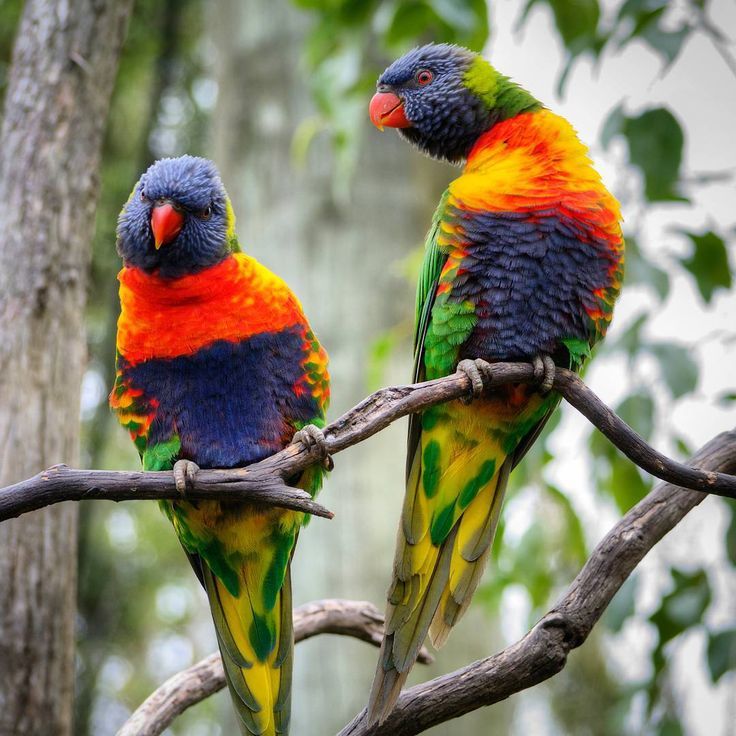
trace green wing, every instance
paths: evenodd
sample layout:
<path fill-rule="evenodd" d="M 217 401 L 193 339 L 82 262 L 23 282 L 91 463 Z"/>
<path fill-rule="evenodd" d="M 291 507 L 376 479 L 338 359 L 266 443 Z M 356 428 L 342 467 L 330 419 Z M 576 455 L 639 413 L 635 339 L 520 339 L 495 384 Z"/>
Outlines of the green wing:
<path fill-rule="evenodd" d="M 425 251 L 417 286 L 414 345 L 414 381 L 422 381 L 423 369 L 423 356 L 424 342 L 429 324 L 436 290 L 442 269 L 447 259 L 447 255 L 441 251 L 438 241 L 442 223 L 446 215 L 446 207 L 450 191 L 446 189 L 433 216 L 433 222 L 425 242 Z"/>
<path fill-rule="evenodd" d="M 442 222 L 446 212 L 446 206 L 450 191 L 446 189 L 433 216 L 433 221 L 425 242 L 425 250 L 417 285 L 414 348 L 413 382 L 424 381 L 424 343 L 430 321 L 436 291 L 442 269 L 448 256 L 439 249 L 438 238 Z M 406 474 L 408 479 L 411 466 L 421 435 L 421 415 L 411 414 L 409 420 L 407 458 Z"/>

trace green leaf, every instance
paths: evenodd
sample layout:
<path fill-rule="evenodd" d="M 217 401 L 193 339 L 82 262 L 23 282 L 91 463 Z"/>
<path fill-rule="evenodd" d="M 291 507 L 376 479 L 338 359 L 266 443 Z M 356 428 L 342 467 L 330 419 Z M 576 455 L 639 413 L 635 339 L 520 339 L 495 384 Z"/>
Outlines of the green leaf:
<path fill-rule="evenodd" d="M 619 104 L 609 113 L 603 125 L 600 135 L 600 140 L 604 149 L 607 149 L 613 137 L 623 133 L 627 118 L 624 112 L 623 105 Z"/>
<path fill-rule="evenodd" d="M 617 406 L 615 410 L 618 415 L 645 439 L 649 439 L 652 433 L 654 425 L 654 402 L 650 395 L 641 392 L 637 392 L 628 397 Z"/>
<path fill-rule="evenodd" d="M 732 286 L 732 278 L 727 251 L 723 239 L 711 231 L 700 234 L 684 231 L 680 231 L 692 241 L 694 248 L 691 256 L 680 260 L 681 264 L 694 276 L 699 291 L 706 303 L 710 303 L 715 291 L 721 288 L 728 289 Z"/>
<path fill-rule="evenodd" d="M 651 489 L 652 479 L 645 480 L 635 464 L 627 458 L 617 453 L 612 459 L 609 479 L 603 485 L 603 489 L 611 495 L 621 513 L 626 512 L 642 499 Z"/>
<path fill-rule="evenodd" d="M 649 314 L 645 312 L 636 317 L 626 329 L 613 341 L 608 343 L 608 349 L 613 352 L 618 351 L 626 353 L 629 357 L 633 357 L 643 347 L 643 339 L 641 336 L 642 329 L 650 318 Z"/>
<path fill-rule="evenodd" d="M 724 674 L 730 670 L 736 669 L 736 629 L 729 629 L 713 634 L 709 634 L 707 648 L 707 658 L 708 666 L 713 684 L 717 683 Z"/>
<path fill-rule="evenodd" d="M 675 400 L 695 390 L 698 379 L 698 367 L 687 348 L 680 345 L 669 343 L 659 343 L 649 347 L 650 352 L 658 359 L 662 376 Z"/>
<path fill-rule="evenodd" d="M 736 391 L 728 391 L 720 394 L 716 399 L 717 403 L 723 406 L 729 406 L 731 403 L 736 402 Z"/>
<path fill-rule="evenodd" d="M 731 514 L 731 520 L 727 529 L 725 537 L 725 545 L 728 558 L 732 565 L 736 566 L 736 505 L 732 503 L 730 504 Z"/>
<path fill-rule="evenodd" d="M 659 642 L 657 647 L 660 651 L 664 645 L 686 630 L 701 623 L 703 615 L 711 600 L 711 593 L 709 583 L 705 572 L 701 569 L 691 573 L 684 572 L 673 568 L 671 572 L 675 583 L 674 589 L 663 597 L 659 609 L 652 614 L 649 620 L 656 626 L 659 636 Z"/>
<path fill-rule="evenodd" d="M 649 109 L 637 117 L 628 117 L 624 123 L 623 132 L 627 139 L 631 163 L 640 169 L 644 177 L 645 195 L 649 201 L 687 201 L 677 193 L 676 188 L 679 177 L 684 139 L 682 128 L 672 113 L 665 108 Z"/>
<path fill-rule="evenodd" d="M 553 12 L 556 26 L 564 43 L 571 55 L 575 56 L 588 48 L 594 47 L 600 15 L 600 9 L 598 0 L 547 0 Z"/>
<path fill-rule="evenodd" d="M 458 43 L 480 52 L 488 34 L 487 5 L 481 0 L 410 0 L 406 2 L 397 3 L 386 34 L 386 44 L 394 47 L 432 40 L 438 42 Z"/>
<path fill-rule="evenodd" d="M 591 452 L 598 462 L 594 466 L 599 489 L 613 498 L 620 511 L 627 511 L 650 491 L 652 480 L 644 478 L 634 463 L 619 453 L 601 433 L 596 431 L 592 433 L 590 441 Z M 637 392 L 627 398 L 615 408 L 616 413 L 634 429 L 645 438 L 649 437 L 653 429 L 654 417 L 654 403 L 650 396 L 641 392 Z"/>
<path fill-rule="evenodd" d="M 667 714 L 657 726 L 657 736 L 684 736 L 683 728 L 677 717 L 671 714 Z"/>
<path fill-rule="evenodd" d="M 667 0 L 637 0 L 633 2 L 626 2 L 619 14 L 619 20 L 626 18 L 633 20 L 633 26 L 629 34 L 619 42 L 619 49 L 636 39 L 642 39 L 656 52 L 662 56 L 667 67 L 673 62 L 679 53 L 683 43 L 693 29 L 685 23 L 676 30 L 667 30 L 663 27 L 661 22 L 667 10 L 668 5 Z"/>
<path fill-rule="evenodd" d="M 587 556 L 587 549 L 582 525 L 580 519 L 577 514 L 568 497 L 558 488 L 549 484 L 545 484 L 545 489 L 550 498 L 555 501 L 564 518 L 566 527 L 565 534 L 565 552 L 569 554 L 576 562 L 580 563 L 584 562 Z"/>
<path fill-rule="evenodd" d="M 632 576 L 626 579 L 623 584 L 610 603 L 603 616 L 603 621 L 610 631 L 616 633 L 620 632 L 626 620 L 634 615 L 638 580 L 638 576 Z"/>
<path fill-rule="evenodd" d="M 619 19 L 627 17 L 636 19 L 642 14 L 667 6 L 668 0 L 627 0 L 622 5 L 618 14 Z"/>
<path fill-rule="evenodd" d="M 652 263 L 641 251 L 635 238 L 630 236 L 626 240 L 626 263 L 624 279 L 625 285 L 640 284 L 652 287 L 660 299 L 663 302 L 669 294 L 669 277 L 667 272 Z"/>
<path fill-rule="evenodd" d="M 683 457 L 688 458 L 692 456 L 694 452 L 690 445 L 686 441 L 685 439 L 679 436 L 673 438 L 678 451 Z"/>

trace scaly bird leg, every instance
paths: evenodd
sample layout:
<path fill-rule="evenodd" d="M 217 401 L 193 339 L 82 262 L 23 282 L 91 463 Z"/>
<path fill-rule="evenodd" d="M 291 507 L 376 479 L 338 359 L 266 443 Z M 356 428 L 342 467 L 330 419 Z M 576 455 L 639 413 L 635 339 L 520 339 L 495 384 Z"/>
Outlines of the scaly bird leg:
<path fill-rule="evenodd" d="M 190 460 L 184 459 L 180 459 L 175 462 L 173 469 L 173 473 L 176 487 L 178 492 L 185 496 L 188 489 L 194 482 L 197 473 L 200 469 L 197 464 Z"/>
<path fill-rule="evenodd" d="M 292 440 L 292 444 L 297 443 L 301 443 L 310 454 L 314 448 L 317 448 L 322 459 L 323 466 L 327 471 L 331 471 L 334 467 L 334 462 L 328 452 L 325 435 L 323 431 L 314 424 L 307 424 L 300 430 L 296 432 Z"/>
<path fill-rule="evenodd" d="M 540 387 L 540 393 L 547 394 L 552 388 L 555 376 L 556 368 L 555 364 L 551 356 L 547 354 L 535 355 L 532 361 L 534 368 L 534 376 Z"/>
<path fill-rule="evenodd" d="M 463 403 L 468 404 L 482 395 L 485 388 L 485 381 L 490 379 L 492 372 L 492 365 L 483 359 L 464 359 L 459 362 L 456 370 L 468 377 L 471 383 L 471 394 L 460 399 Z"/>

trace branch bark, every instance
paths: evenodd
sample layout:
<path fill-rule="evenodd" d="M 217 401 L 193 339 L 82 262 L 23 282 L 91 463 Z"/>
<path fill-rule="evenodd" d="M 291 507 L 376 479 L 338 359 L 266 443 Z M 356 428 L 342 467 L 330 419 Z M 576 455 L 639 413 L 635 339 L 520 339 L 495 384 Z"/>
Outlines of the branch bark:
<path fill-rule="evenodd" d="M 0 489 L 0 521 L 64 500 L 101 499 L 114 500 L 180 498 L 170 472 L 135 472 L 75 470 L 57 465 L 25 481 Z M 572 371 L 557 368 L 554 389 L 587 418 L 620 450 L 640 467 L 656 477 L 681 487 L 736 499 L 736 476 L 693 468 L 671 459 L 655 450 L 621 419 Z M 293 444 L 269 458 L 239 470 L 200 470 L 188 495 L 194 499 L 214 497 L 243 500 L 298 510 L 328 518 L 333 515 L 302 491 L 286 486 L 285 479 L 296 475 L 318 459 L 315 451 L 309 452 L 301 444 Z M 471 389 L 466 374 L 456 373 L 450 376 L 422 383 L 384 388 L 369 396 L 326 428 L 325 435 L 328 453 L 335 454 L 372 436 L 398 419 L 437 404 L 465 396 Z M 486 390 L 511 383 L 535 383 L 533 367 L 526 363 L 496 363 Z"/>
<path fill-rule="evenodd" d="M 696 493 L 664 483 L 659 485 L 621 519 L 597 546 L 572 584 L 555 605 L 524 638 L 495 655 L 407 690 L 401 697 L 394 710 L 381 725 L 366 726 L 364 711 L 340 732 L 339 736 L 413 736 L 441 723 L 502 700 L 517 692 L 531 687 L 553 676 L 564 668 L 569 652 L 583 643 L 619 588 L 651 548 L 707 496 L 702 493 Z M 720 434 L 704 446 L 692 459 L 693 464 L 714 471 L 736 472 L 736 430 Z"/>
<path fill-rule="evenodd" d="M 220 654 L 216 652 L 187 669 L 173 676 L 148 697 L 119 730 L 116 736 L 158 736 L 186 709 L 225 687 L 225 678 Z M 354 637 L 378 647 L 383 635 L 383 616 L 374 605 L 368 602 L 328 599 L 305 604 L 295 609 L 293 613 L 295 643 L 320 634 L 336 634 Z M 417 661 L 428 664 L 433 659 L 423 647 Z"/>

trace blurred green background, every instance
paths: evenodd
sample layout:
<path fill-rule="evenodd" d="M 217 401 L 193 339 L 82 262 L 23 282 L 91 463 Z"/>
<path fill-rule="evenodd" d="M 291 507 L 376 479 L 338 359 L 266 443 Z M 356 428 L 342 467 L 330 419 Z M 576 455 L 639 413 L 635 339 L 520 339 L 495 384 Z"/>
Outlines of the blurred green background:
<path fill-rule="evenodd" d="M 109 414 L 105 398 L 112 379 L 119 261 L 114 248 L 116 215 L 141 171 L 157 158 L 189 152 L 214 158 L 234 201 L 241 244 L 293 285 L 332 360 L 333 418 L 381 385 L 406 381 L 410 376 L 413 292 L 423 238 L 436 202 L 454 171 L 422 157 L 390 132 L 381 135 L 367 124 L 366 106 L 377 75 L 390 60 L 417 43 L 447 40 L 487 51 L 490 60 L 575 124 L 608 184 L 622 201 L 627 239 L 627 279 L 612 330 L 585 378 L 607 403 L 658 447 L 682 459 L 717 432 L 736 425 L 736 296 L 732 287 L 736 225 L 736 50 L 729 34 L 736 29 L 736 5 L 729 0 L 528 0 L 406 0 L 219 0 L 138 0 L 130 27 L 106 136 L 88 307 L 89 366 L 83 386 L 83 463 L 89 467 L 131 469 L 139 464 L 131 443 Z M 712 497 L 688 517 L 627 582 L 591 639 L 572 655 L 566 671 L 549 683 L 434 730 L 433 734 L 501 735 L 736 734 L 736 505 Z M 114 734 L 126 717 L 161 681 L 215 648 L 206 602 L 167 523 L 153 503 L 81 504 L 76 729 L 79 736 Z M 595 542 L 652 484 L 572 411 L 564 407 L 513 478 L 494 558 L 473 607 L 433 666 L 414 668 L 413 683 L 483 656 L 520 637 L 573 578 Z M 382 606 L 402 494 L 404 424 L 338 456 L 321 500 L 337 513 L 333 522 L 316 519 L 301 537 L 294 567 L 295 603 L 330 596 L 367 598 Z M 377 652 L 346 638 L 321 637 L 299 645 L 296 658 L 293 733 L 306 736 L 333 734 L 365 704 Z M 217 736 L 236 732 L 226 696 L 221 693 L 183 715 L 166 734 Z M 21 1 L 0 0 L 0 95 L 2 91 Z"/>

